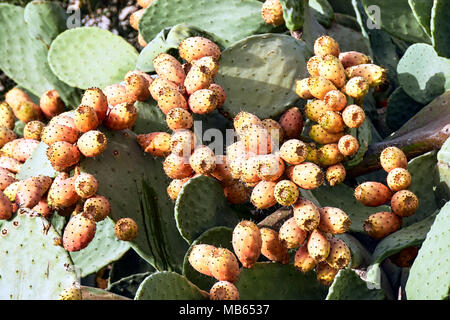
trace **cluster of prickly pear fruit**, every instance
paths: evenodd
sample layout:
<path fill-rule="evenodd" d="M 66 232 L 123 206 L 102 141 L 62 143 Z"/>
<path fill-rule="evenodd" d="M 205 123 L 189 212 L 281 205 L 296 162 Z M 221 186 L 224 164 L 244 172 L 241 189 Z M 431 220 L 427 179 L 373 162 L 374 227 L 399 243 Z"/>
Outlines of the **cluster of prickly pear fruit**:
<path fill-rule="evenodd" d="M 385 204 L 390 201 L 392 212 L 380 212 L 370 215 L 366 220 L 364 224 L 364 229 L 370 237 L 377 239 L 381 239 L 400 229 L 402 225 L 402 218 L 411 216 L 417 211 L 419 204 L 418 198 L 412 191 L 408 190 L 412 181 L 411 175 L 407 169 L 408 164 L 406 156 L 402 150 L 396 147 L 387 147 L 382 152 L 380 156 L 380 162 L 383 169 L 388 173 L 387 178 L 387 186 L 383 183 L 371 181 L 360 184 L 355 190 L 355 197 L 358 201 L 366 206 L 375 207 Z"/>
<path fill-rule="evenodd" d="M 130 15 L 129 19 L 129 23 L 131 27 L 137 31 L 139 31 L 139 27 L 139 22 L 146 8 L 151 4 L 153 0 L 137 0 L 136 3 L 138 7 L 141 7 Z M 146 47 L 147 43 L 142 36 L 140 32 L 139 32 L 137 38 L 137 40 L 138 44 L 142 47 Z"/>
<path fill-rule="evenodd" d="M 371 59 L 364 54 L 356 51 L 342 52 L 336 40 L 328 36 L 323 36 L 314 41 L 314 56 L 309 59 L 307 66 L 310 77 L 296 81 L 296 92 L 301 99 L 309 100 L 304 110 L 307 118 L 316 124 L 312 125 L 309 132 L 309 136 L 317 145 L 312 147 L 312 161 L 319 165 L 327 168 L 326 177 L 332 187 L 343 181 L 346 175 L 345 169 L 341 163 L 348 157 L 355 155 L 359 148 L 358 140 L 345 131 L 354 128 L 359 128 L 364 123 L 366 116 L 362 107 L 364 96 L 369 92 L 369 88 L 378 86 L 385 80 L 386 71 L 380 67 L 371 63 Z"/>

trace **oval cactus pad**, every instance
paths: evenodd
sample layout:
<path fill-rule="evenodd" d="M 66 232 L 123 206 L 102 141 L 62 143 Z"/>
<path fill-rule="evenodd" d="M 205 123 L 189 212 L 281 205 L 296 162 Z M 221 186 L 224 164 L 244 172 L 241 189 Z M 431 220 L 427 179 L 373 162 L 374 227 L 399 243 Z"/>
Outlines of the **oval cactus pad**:
<path fill-rule="evenodd" d="M 54 73 L 63 81 L 75 87 L 86 89 L 92 87 L 98 87 L 103 88 L 108 85 L 120 82 L 128 71 L 135 69 L 136 61 L 138 57 L 138 52 L 124 39 L 108 31 L 93 27 L 83 27 L 68 30 L 59 35 L 52 43 L 48 57 L 49 64 Z"/>
<path fill-rule="evenodd" d="M 275 117 L 280 114 L 290 105 L 299 99 L 294 90 L 295 80 L 307 77 L 306 62 L 308 49 L 304 43 L 286 35 L 270 34 L 266 34 L 249 37 L 238 42 L 224 50 L 220 62 L 220 67 L 216 82 L 223 87 L 227 95 L 227 99 L 222 110 L 234 117 L 238 113 L 243 110 L 250 112 L 261 118 Z"/>

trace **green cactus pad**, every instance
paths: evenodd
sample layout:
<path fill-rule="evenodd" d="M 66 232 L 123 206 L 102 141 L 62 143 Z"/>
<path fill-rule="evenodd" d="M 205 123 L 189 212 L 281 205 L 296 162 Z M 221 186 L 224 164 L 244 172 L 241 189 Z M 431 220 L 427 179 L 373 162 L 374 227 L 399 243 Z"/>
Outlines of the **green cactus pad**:
<path fill-rule="evenodd" d="M 315 16 L 319 23 L 320 23 L 326 27 L 330 27 L 331 23 L 334 19 L 335 18 L 333 9 L 330 4 L 327 0 L 309 0 L 309 5 L 312 11 L 312 14 Z"/>
<path fill-rule="evenodd" d="M 165 132 L 169 131 L 166 121 L 166 117 L 158 106 L 156 101 L 149 99 L 144 102 L 136 102 L 135 104 L 138 114 L 138 118 L 132 130 L 137 134 L 144 134 L 152 132 L 158 132 L 160 131 Z"/>
<path fill-rule="evenodd" d="M 17 175 L 17 179 L 22 180 L 33 177 L 39 175 L 44 175 L 53 178 L 57 176 L 58 172 L 54 170 L 46 154 L 48 147 L 45 143 L 41 142 L 37 147 L 33 153 L 22 166 L 20 170 Z"/>
<path fill-rule="evenodd" d="M 369 46 L 366 43 L 361 33 L 352 29 L 333 22 L 330 27 L 327 31 L 327 34 L 332 37 L 337 41 L 342 52 L 349 51 L 358 51 L 370 55 L 371 53 Z"/>
<path fill-rule="evenodd" d="M 128 250 L 119 260 L 113 263 L 109 275 L 108 282 L 111 284 L 119 281 L 124 278 L 127 278 L 135 274 L 148 273 L 152 273 L 156 271 L 147 261 L 143 259 L 133 250 Z"/>
<path fill-rule="evenodd" d="M 442 201 L 446 202 L 450 200 L 450 138 L 448 138 L 437 155 L 438 162 L 436 170 L 435 183 L 437 185 L 436 190 L 436 199 L 438 202 L 438 206 Z"/>
<path fill-rule="evenodd" d="M 430 39 L 416 19 L 412 12 L 407 0 L 398 0 L 392 3 L 382 0 L 362 0 L 367 15 L 372 18 L 371 11 L 369 10 L 371 6 L 377 6 L 379 11 L 378 16 L 374 16 L 381 21 L 373 21 L 380 25 L 385 31 L 398 38 L 408 42 L 421 42 L 430 43 Z"/>
<path fill-rule="evenodd" d="M 212 245 L 218 247 L 226 248 L 233 251 L 232 242 L 232 235 L 233 229 L 224 227 L 215 227 L 208 230 L 203 233 L 192 243 L 190 247 L 186 253 L 184 260 L 183 269 L 183 275 L 190 281 L 196 285 L 201 289 L 209 291 L 216 281 L 217 282 L 214 278 L 200 273 L 193 268 L 190 264 L 188 260 L 191 251 L 194 245 L 203 244 L 207 244 Z"/>
<path fill-rule="evenodd" d="M 356 129 L 351 129 L 350 134 L 357 138 L 359 144 L 359 148 L 356 154 L 346 161 L 344 162 L 345 168 L 349 169 L 359 164 L 363 160 L 364 156 L 367 151 L 370 144 L 372 140 L 372 129 L 373 125 L 368 117 L 363 125 Z"/>
<path fill-rule="evenodd" d="M 404 88 L 399 87 L 393 92 L 389 98 L 387 108 L 386 121 L 388 126 L 393 130 L 397 130 L 416 114 L 420 110 L 425 106 L 422 104 L 417 102 L 408 95 L 403 89 Z"/>
<path fill-rule="evenodd" d="M 439 56 L 444 57 L 450 59 L 450 45 L 448 40 L 450 31 L 449 21 L 450 17 L 450 3 L 445 0 L 435 0 L 432 10 L 431 27 L 432 41 L 435 49 Z"/>
<path fill-rule="evenodd" d="M 205 231 L 213 227 L 220 226 L 233 227 L 239 222 L 239 218 L 228 205 L 223 190 L 223 188 L 217 180 L 206 176 L 199 176 L 189 180 L 183 187 L 178 196 L 175 206 L 175 217 L 178 229 L 183 238 L 190 244 Z"/>
<path fill-rule="evenodd" d="M 408 2 L 414 15 L 419 23 L 423 28 L 428 35 L 431 36 L 431 27 L 430 25 L 432 17 L 433 1 L 425 0 L 408 0 Z"/>
<path fill-rule="evenodd" d="M 134 298 L 139 287 L 142 282 L 152 273 L 147 272 L 145 273 L 140 273 L 129 276 L 122 279 L 116 282 L 110 284 L 106 290 L 112 293 L 132 299 Z"/>
<path fill-rule="evenodd" d="M 333 1 L 329 1 L 329 3 L 333 9 L 333 10 L 335 13 L 339 13 L 346 14 L 351 16 L 355 16 L 355 13 L 352 7 L 352 0 L 331 0 Z"/>
<path fill-rule="evenodd" d="M 381 289 L 369 289 L 366 282 L 353 270 L 349 269 L 343 269 L 338 272 L 329 290 L 326 300 L 385 300 L 385 292 Z"/>
<path fill-rule="evenodd" d="M 450 255 L 450 202 L 448 202 L 440 211 L 436 218 L 421 247 L 413 265 L 411 268 L 409 278 L 406 287 L 406 292 L 408 300 L 435 300 L 448 299 L 450 287 L 450 262 L 448 258 Z"/>
<path fill-rule="evenodd" d="M 321 207 L 327 206 L 341 208 L 350 218 L 351 222 L 350 231 L 355 232 L 364 233 L 363 224 L 366 219 L 373 213 L 384 211 L 390 211 L 390 207 L 385 205 L 377 207 L 367 207 L 357 201 L 354 196 L 354 190 L 346 185 L 344 184 L 340 184 L 333 187 L 323 186 L 311 192 Z"/>
<path fill-rule="evenodd" d="M 208 299 L 208 293 L 201 290 L 183 276 L 173 272 L 164 271 L 155 273 L 146 278 L 140 285 L 136 293 L 135 300 L 203 300 Z"/>
<path fill-rule="evenodd" d="M 84 277 L 99 270 L 105 266 L 121 258 L 126 251 L 130 248 L 130 244 L 124 241 L 118 240 L 114 231 L 114 223 L 108 216 L 106 219 L 97 223 L 97 227 L 95 235 L 93 239 L 86 248 L 76 252 L 71 252 L 70 255 L 75 265 L 81 269 L 81 277 Z"/>
<path fill-rule="evenodd" d="M 304 274 L 296 269 L 293 265 L 289 264 L 285 265 L 271 262 L 259 262 L 251 269 L 242 268 L 238 280 L 235 284 L 239 291 L 241 300 L 322 300 L 326 297 L 327 291 L 326 287 L 319 284 L 316 278 L 315 272 L 309 272 Z"/>
<path fill-rule="evenodd" d="M 64 83 L 57 78 L 50 68 L 47 61 L 48 49 L 46 45 L 41 41 L 30 36 L 28 28 L 24 18 L 24 9 L 20 7 L 2 3 L 0 6 L 0 31 L 0 68 L 6 75 L 12 79 L 19 85 L 25 88 L 35 95 L 40 97 L 45 92 L 52 89 L 56 89 L 66 104 L 73 106 L 79 103 L 78 91 Z"/>
<path fill-rule="evenodd" d="M 229 0 L 225 2 L 218 0 L 201 0 L 197 1 L 185 0 L 155 0 L 145 11 L 139 22 L 139 30 L 146 42 L 150 42 L 162 29 L 176 25 L 187 21 L 190 25 L 194 26 L 216 35 L 222 39 L 227 45 L 253 34 L 267 32 L 271 30 L 272 26 L 266 24 L 262 18 L 261 13 L 262 4 L 255 0 Z"/>
<path fill-rule="evenodd" d="M 28 24 L 30 35 L 37 39 L 42 41 L 49 47 L 54 38 L 60 33 L 66 30 L 67 28 L 66 22 L 68 17 L 65 11 L 58 3 L 47 1 L 32 1 L 26 5 L 24 15 L 25 22 Z"/>
<path fill-rule="evenodd" d="M 357 19 L 355 17 L 348 15 L 339 13 L 335 13 L 335 21 L 339 24 L 343 26 L 360 32 L 362 31 Z"/>
<path fill-rule="evenodd" d="M 371 255 L 367 249 L 354 237 L 347 233 L 342 234 L 333 236 L 345 242 L 349 248 L 351 252 L 351 257 L 350 268 L 357 268 L 368 265 L 370 263 L 370 259 Z"/>
<path fill-rule="evenodd" d="M 77 279 L 69 254 L 63 247 L 54 243 L 54 239 L 58 239 L 61 237 L 54 229 L 47 220 L 30 210 L 21 209 L 15 218 L 3 224 L 1 232 L 0 249 L 3 266 L 0 271 L 0 299 L 11 300 L 25 300 L 29 299 L 56 300 L 64 289 L 76 283 Z"/>
<path fill-rule="evenodd" d="M 83 159 L 80 163 L 80 170 L 95 175 L 99 183 L 98 193 L 108 198 L 111 205 L 110 217 L 115 221 L 121 218 L 130 217 L 138 223 L 138 235 L 131 243 L 132 247 L 146 260 L 156 268 L 160 270 L 181 270 L 185 252 L 188 247 L 178 232 L 173 213 L 173 204 L 165 191 L 170 181 L 163 171 L 161 161 L 144 153 L 137 143 L 135 134 L 128 130 L 113 132 L 103 130 L 108 140 L 108 147 L 99 157 Z"/>
<path fill-rule="evenodd" d="M 224 88 L 227 98 L 221 110 L 233 117 L 242 110 L 252 113 L 263 119 L 277 116 L 299 99 L 294 90 L 295 80 L 307 77 L 306 62 L 308 51 L 304 43 L 289 36 L 276 34 L 266 34 L 249 37 L 230 46 L 222 54 L 219 72 L 215 81 Z"/>
<path fill-rule="evenodd" d="M 450 60 L 438 56 L 432 46 L 422 43 L 411 45 L 398 64 L 397 71 L 400 83 L 406 93 L 419 103 L 427 104 L 435 98 L 450 89 Z"/>
<path fill-rule="evenodd" d="M 95 27 L 81 27 L 68 30 L 62 33 L 53 41 L 48 54 L 48 60 L 51 68 L 58 78 L 70 85 L 82 89 L 93 87 L 103 88 L 109 85 L 121 82 L 128 71 L 134 70 L 138 54 L 135 48 L 130 45 L 126 40 L 108 31 Z"/>
<path fill-rule="evenodd" d="M 58 214 L 55 214 L 55 211 L 49 220 L 51 224 L 56 231 L 60 234 L 63 234 L 64 228 L 67 222 L 67 218 Z"/>
<path fill-rule="evenodd" d="M 305 10 L 305 19 L 303 29 L 302 38 L 305 42 L 312 56 L 314 53 L 314 41 L 321 36 L 326 34 L 326 30 L 317 20 L 314 16 L 310 7 L 308 6 Z"/>
<path fill-rule="evenodd" d="M 280 0 L 283 10 L 283 18 L 285 22 L 286 27 L 290 30 L 299 30 L 303 27 L 304 19 L 304 15 L 305 9 L 308 5 L 307 1 L 285 0 Z"/>

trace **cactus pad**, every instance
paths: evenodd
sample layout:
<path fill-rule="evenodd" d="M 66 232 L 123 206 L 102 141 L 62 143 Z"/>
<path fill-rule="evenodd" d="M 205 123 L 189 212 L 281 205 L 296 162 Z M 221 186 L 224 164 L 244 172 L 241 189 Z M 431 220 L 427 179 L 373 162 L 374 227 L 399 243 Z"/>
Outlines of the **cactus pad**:
<path fill-rule="evenodd" d="M 152 132 L 162 131 L 164 132 L 169 131 L 166 121 L 166 117 L 153 99 L 148 99 L 144 102 L 136 102 L 135 105 L 139 115 L 135 124 L 132 130 L 137 134 L 144 134 Z"/>
<path fill-rule="evenodd" d="M 439 56 L 444 57 L 450 59 L 450 45 L 448 40 L 450 31 L 449 23 L 448 22 L 450 18 L 450 3 L 445 0 L 435 0 L 432 10 L 431 27 L 432 41 L 435 49 Z"/>
<path fill-rule="evenodd" d="M 369 289 L 366 283 L 354 270 L 348 269 L 343 269 L 338 272 L 329 290 L 326 300 L 384 300 L 385 296 L 383 289 Z"/>
<path fill-rule="evenodd" d="M 227 98 L 221 110 L 233 117 L 242 110 L 255 114 L 262 119 L 270 117 L 275 117 L 299 99 L 294 90 L 295 80 L 307 77 L 306 62 L 308 51 L 304 43 L 289 36 L 276 34 L 265 34 L 249 37 L 230 46 L 222 54 L 219 72 L 215 81 L 224 88 Z"/>
<path fill-rule="evenodd" d="M 439 57 L 433 47 L 427 44 L 419 43 L 409 47 L 398 64 L 397 71 L 400 83 L 406 93 L 419 103 L 427 104 L 435 98 L 443 93 L 450 88 L 450 60 L 445 58 Z"/>
<path fill-rule="evenodd" d="M 408 95 L 403 89 L 404 88 L 399 87 L 393 92 L 389 98 L 387 108 L 386 121 L 388 126 L 393 130 L 397 130 L 410 119 L 419 111 L 425 106 L 417 102 Z"/>
<path fill-rule="evenodd" d="M 406 293 L 409 300 L 433 300 L 448 299 L 450 287 L 450 262 L 448 258 L 450 255 L 450 202 L 448 202 L 440 211 L 436 218 L 421 247 L 413 265 L 411 268 L 409 278 L 406 287 Z"/>
<path fill-rule="evenodd" d="M 106 30 L 100 29 L 96 27 L 81 27 L 68 30 L 62 33 L 53 41 L 48 54 L 48 60 L 51 68 L 58 78 L 71 86 L 83 89 L 94 87 L 104 88 L 105 86 L 121 82 L 128 71 L 134 70 L 138 54 L 136 50 L 124 39 Z"/>
<path fill-rule="evenodd" d="M 310 0 L 309 5 L 312 11 L 312 14 L 315 16 L 319 23 L 320 23 L 326 27 L 330 27 L 331 23 L 334 19 L 335 18 L 333 9 L 330 4 L 327 0 Z"/>
<path fill-rule="evenodd" d="M 209 294 L 201 290 L 183 276 L 173 272 L 164 271 L 155 273 L 146 278 L 140 285 L 136 293 L 135 300 L 204 300 L 208 298 Z"/>
<path fill-rule="evenodd" d="M 204 176 L 199 176 L 189 180 L 183 187 L 177 198 L 175 206 L 175 218 L 177 222 L 177 226 L 180 233 L 187 242 L 191 243 L 206 230 L 218 226 L 233 227 L 239 222 L 239 218 L 228 205 L 222 187 L 218 181 L 212 178 Z"/>
<path fill-rule="evenodd" d="M 33 153 L 22 166 L 20 170 L 17 175 L 18 180 L 23 180 L 29 178 L 39 175 L 43 175 L 48 176 L 54 178 L 58 173 L 53 168 L 46 154 L 48 147 L 45 143 L 41 142 L 36 148 Z"/>
<path fill-rule="evenodd" d="M 139 287 L 142 282 L 146 278 L 152 273 L 148 272 L 135 274 L 124 278 L 116 282 L 109 284 L 107 291 L 116 294 L 132 299 L 134 298 Z"/>
<path fill-rule="evenodd" d="M 232 242 L 232 234 L 233 230 L 231 228 L 221 227 L 215 227 L 208 230 L 203 233 L 193 242 L 191 246 L 186 253 L 183 266 L 183 275 L 190 281 L 196 285 L 201 289 L 205 290 L 209 290 L 213 286 L 216 281 L 214 278 L 200 273 L 194 269 L 191 265 L 188 260 L 190 253 L 194 245 L 203 244 L 207 244 L 212 245 L 218 247 L 226 248 L 233 251 Z"/>
<path fill-rule="evenodd" d="M 286 27 L 290 30 L 300 30 L 303 26 L 304 20 L 304 16 L 305 8 L 308 6 L 307 1 L 285 0 L 280 0 L 283 10 L 283 16 L 285 23 Z"/>
<path fill-rule="evenodd" d="M 408 0 L 408 2 L 414 15 L 419 23 L 423 28 L 428 35 L 431 36 L 431 28 L 430 24 L 432 16 L 433 1 L 425 0 Z"/>
<path fill-rule="evenodd" d="M 0 298 L 11 300 L 31 299 L 52 300 L 57 300 L 61 291 L 75 283 L 77 279 L 69 255 L 65 249 L 54 241 L 60 237 L 47 220 L 30 210 L 21 209 L 15 218 L 3 224 L 1 228 L 0 249 L 3 267 L 0 272 Z"/>
<path fill-rule="evenodd" d="M 353 236 L 347 233 L 335 235 L 335 237 L 345 242 L 349 248 L 351 252 L 351 257 L 350 268 L 357 268 L 368 265 L 370 262 L 370 258 L 371 256 L 368 250 Z"/>

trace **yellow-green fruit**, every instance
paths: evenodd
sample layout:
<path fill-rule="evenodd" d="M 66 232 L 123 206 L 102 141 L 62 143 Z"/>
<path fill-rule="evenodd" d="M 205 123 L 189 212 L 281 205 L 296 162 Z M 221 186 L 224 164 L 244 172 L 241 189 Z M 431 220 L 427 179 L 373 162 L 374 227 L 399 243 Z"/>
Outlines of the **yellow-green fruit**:
<path fill-rule="evenodd" d="M 320 215 L 319 208 L 312 202 L 304 198 L 300 198 L 293 206 L 294 212 L 293 210 L 295 220 L 298 226 L 303 230 L 308 232 L 312 231 L 318 227 L 320 222 Z"/>
<path fill-rule="evenodd" d="M 344 136 L 344 132 L 338 133 L 330 133 L 328 132 L 319 125 L 318 124 L 312 126 L 309 133 L 310 138 L 315 141 L 315 142 L 323 145 L 337 143 L 342 136 Z"/>
<path fill-rule="evenodd" d="M 323 100 L 325 96 L 328 92 L 333 90 L 337 90 L 336 86 L 329 80 L 319 76 L 317 77 L 310 77 L 308 81 L 308 89 L 312 96 L 314 96 L 316 99 Z"/>
<path fill-rule="evenodd" d="M 120 218 L 116 223 L 114 229 L 116 235 L 119 240 L 126 241 L 130 241 L 134 239 L 137 235 L 138 233 L 138 226 L 137 224 L 133 219 L 129 218 Z"/>
<path fill-rule="evenodd" d="M 72 286 L 70 287 L 65 289 L 60 293 L 59 300 L 82 300 L 82 292 L 79 286 Z"/>
<path fill-rule="evenodd" d="M 315 164 L 320 165 L 320 163 L 319 161 L 321 156 L 321 152 L 317 147 L 315 143 L 311 143 L 307 144 L 307 156 L 305 160 L 305 161 L 314 163 Z"/>
<path fill-rule="evenodd" d="M 320 215 L 320 221 L 319 228 L 323 231 L 332 234 L 341 234 L 346 232 L 349 230 L 351 223 L 349 216 L 342 210 L 338 208 L 330 207 L 324 207 L 319 209 Z"/>
<path fill-rule="evenodd" d="M 34 103 L 30 101 L 24 101 L 19 104 L 13 110 L 16 118 L 25 123 L 35 120 L 39 120 L 42 118 L 42 114 L 39 107 Z"/>
<path fill-rule="evenodd" d="M 311 94 L 308 87 L 308 78 L 304 78 L 306 79 L 298 80 L 296 81 L 296 85 L 295 90 L 296 94 L 301 98 L 307 100 L 315 98 L 311 95 Z"/>
<path fill-rule="evenodd" d="M 315 122 L 318 122 L 321 115 L 325 113 L 327 111 L 332 111 L 332 108 L 328 107 L 326 103 L 322 100 L 314 100 L 306 104 L 304 111 L 307 118 Z"/>
<path fill-rule="evenodd" d="M 362 77 L 368 82 L 371 87 L 375 87 L 385 82 L 387 78 L 387 71 L 381 67 L 373 64 L 363 64 L 347 68 L 346 71 L 348 78 L 358 77 L 356 76 Z"/>
<path fill-rule="evenodd" d="M 320 62 L 318 68 L 319 74 L 320 76 L 333 82 L 334 85 L 338 88 L 342 88 L 346 83 L 346 75 L 345 70 L 338 58 L 332 55 L 325 55 Z"/>
<path fill-rule="evenodd" d="M 339 163 L 343 161 L 344 157 L 340 152 L 338 146 L 339 145 L 335 143 L 333 144 L 327 144 L 319 148 L 321 155 L 319 162 L 322 166 L 326 166 L 325 167 L 334 165 Z"/>
<path fill-rule="evenodd" d="M 21 182 L 20 181 L 16 181 L 6 187 L 3 191 L 3 192 L 10 201 L 13 202 L 15 201 L 16 195 Z"/>
<path fill-rule="evenodd" d="M 9 106 L 7 102 L 4 102 L 0 103 L 0 126 L 3 126 L 11 130 L 13 130 L 15 125 L 15 118 L 14 113 L 11 107 Z"/>
<path fill-rule="evenodd" d="M 339 271 L 339 269 L 332 268 L 327 262 L 320 262 L 316 267 L 316 275 L 318 282 L 325 286 L 329 286 L 333 283 L 334 279 Z"/>
<path fill-rule="evenodd" d="M 40 141 L 41 139 L 41 134 L 45 125 L 45 124 L 39 121 L 35 120 L 31 121 L 26 124 L 23 131 L 23 135 L 25 139 L 32 139 Z"/>
<path fill-rule="evenodd" d="M 345 180 L 346 176 L 346 170 L 344 166 L 340 163 L 339 164 L 333 165 L 327 168 L 326 174 L 326 178 L 330 185 L 330 186 L 334 186 L 341 183 Z"/>
<path fill-rule="evenodd" d="M 342 117 L 341 114 L 335 111 L 327 111 L 321 115 L 318 120 L 319 125 L 320 125 L 327 131 L 331 133 L 339 133 L 345 130 L 345 125 Z"/>
<path fill-rule="evenodd" d="M 279 231 L 279 238 L 288 249 L 293 249 L 297 248 L 303 244 L 307 237 L 307 232 L 301 229 L 296 223 L 295 218 L 291 218 L 284 222 Z"/>
<path fill-rule="evenodd" d="M 344 91 L 347 95 L 355 99 L 359 99 L 364 97 L 369 91 L 369 87 L 370 89 L 369 83 L 362 77 L 356 77 L 349 79 L 350 80 L 346 83 Z"/>
<path fill-rule="evenodd" d="M 92 130 L 85 133 L 78 139 L 77 144 L 79 151 L 86 157 L 93 157 L 97 156 L 101 154 L 106 150 L 108 143 L 106 136 L 101 132 L 97 130 Z"/>
<path fill-rule="evenodd" d="M 276 184 L 274 192 L 274 196 L 276 200 L 280 205 L 285 206 L 289 206 L 295 204 L 299 196 L 299 192 L 298 188 L 296 184 L 289 180 L 283 180 L 281 181 L 280 181 Z"/>

